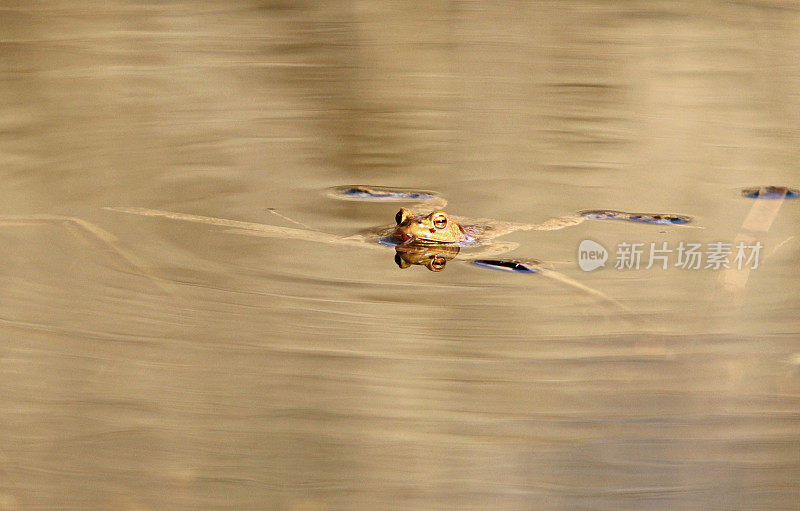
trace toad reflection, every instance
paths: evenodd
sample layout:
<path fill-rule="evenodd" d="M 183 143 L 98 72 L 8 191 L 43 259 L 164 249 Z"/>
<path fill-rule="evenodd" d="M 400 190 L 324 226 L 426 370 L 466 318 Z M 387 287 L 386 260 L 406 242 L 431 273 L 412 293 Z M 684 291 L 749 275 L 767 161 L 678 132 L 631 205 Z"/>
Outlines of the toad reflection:
<path fill-rule="evenodd" d="M 394 259 L 399 268 L 405 269 L 413 265 L 422 265 L 435 272 L 439 272 L 445 269 L 447 262 L 457 257 L 460 251 L 460 246 L 453 244 L 412 243 L 399 245 L 395 247 L 396 253 Z"/>

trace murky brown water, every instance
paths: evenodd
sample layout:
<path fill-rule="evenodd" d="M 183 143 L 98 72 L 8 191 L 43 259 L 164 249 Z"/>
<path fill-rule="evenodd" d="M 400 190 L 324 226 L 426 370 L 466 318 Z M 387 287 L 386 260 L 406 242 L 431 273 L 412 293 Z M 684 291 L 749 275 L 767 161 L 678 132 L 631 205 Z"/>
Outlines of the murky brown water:
<path fill-rule="evenodd" d="M 760 267 L 746 275 L 682 269 L 581 272 L 576 263 L 578 243 L 588 237 L 611 249 L 621 242 L 734 242 L 755 202 L 738 196 L 739 187 L 758 185 L 800 185 L 800 12 L 794 2 L 392 2 L 174 1 L 6 2 L 0 6 L 0 215 L 0 239 L 0 509 L 32 509 L 525 510 L 796 509 L 800 496 L 799 202 L 783 202 L 767 231 L 753 234 L 765 247 Z M 512 234 L 521 247 L 508 255 L 555 262 L 558 270 L 637 311 L 636 319 L 556 281 L 452 263 L 441 273 L 395 267 L 392 251 L 235 235 L 218 227 L 122 214 L 103 207 L 142 207 L 281 225 L 268 206 L 324 232 L 346 235 L 392 220 L 397 205 L 334 201 L 323 190 L 350 182 L 439 190 L 455 214 L 528 222 L 595 208 L 688 214 L 703 230 L 591 221 L 563 231 Z"/>

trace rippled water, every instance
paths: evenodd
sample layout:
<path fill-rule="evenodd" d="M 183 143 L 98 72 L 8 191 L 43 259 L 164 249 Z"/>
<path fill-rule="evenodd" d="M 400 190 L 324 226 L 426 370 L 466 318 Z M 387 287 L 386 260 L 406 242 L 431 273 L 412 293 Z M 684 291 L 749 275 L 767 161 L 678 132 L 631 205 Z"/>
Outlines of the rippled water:
<path fill-rule="evenodd" d="M 796 509 L 800 473 L 799 202 L 747 200 L 738 190 L 761 185 L 799 186 L 800 12 L 793 2 L 411 2 L 120 2 L 9 2 L 0 8 L 0 339 L 0 509 L 249 509 L 312 510 L 549 509 Z M 549 278 L 492 271 L 454 261 L 438 274 L 419 266 L 398 270 L 392 249 L 244 236 L 221 227 L 125 214 L 106 207 L 140 207 L 297 228 L 267 211 L 268 207 L 322 232 L 345 236 L 392 221 L 398 204 L 333 200 L 325 190 L 350 183 L 439 191 L 452 214 L 530 223 L 594 208 L 690 215 L 701 229 L 593 221 L 559 231 L 513 233 L 506 238 L 521 245 L 504 257 L 539 259 L 632 312 Z M 758 268 L 751 271 L 578 269 L 576 248 L 588 238 L 612 251 L 621 242 L 655 243 L 761 241 L 765 248 Z"/>

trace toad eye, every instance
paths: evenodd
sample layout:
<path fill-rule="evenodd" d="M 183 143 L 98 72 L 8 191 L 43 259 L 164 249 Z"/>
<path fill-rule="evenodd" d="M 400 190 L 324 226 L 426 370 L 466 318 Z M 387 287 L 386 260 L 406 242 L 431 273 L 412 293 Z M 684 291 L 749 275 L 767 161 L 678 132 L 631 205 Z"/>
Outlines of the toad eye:
<path fill-rule="evenodd" d="M 443 256 L 437 256 L 432 259 L 430 266 L 431 270 L 436 271 L 440 271 L 444 269 L 446 265 L 446 258 Z"/>
<path fill-rule="evenodd" d="M 440 214 L 440 215 L 435 216 L 433 219 L 433 224 L 436 229 L 440 230 L 444 229 L 447 225 L 447 219 L 445 215 Z"/>
<path fill-rule="evenodd" d="M 398 212 L 395 217 L 396 222 L 399 226 L 408 216 L 409 212 L 405 208 L 401 208 Z"/>

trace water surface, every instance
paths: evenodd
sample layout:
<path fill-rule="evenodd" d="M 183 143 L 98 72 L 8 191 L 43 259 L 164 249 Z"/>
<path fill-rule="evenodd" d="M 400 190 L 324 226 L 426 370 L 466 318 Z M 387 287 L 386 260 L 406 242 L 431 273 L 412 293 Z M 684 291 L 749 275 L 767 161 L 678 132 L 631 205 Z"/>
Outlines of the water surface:
<path fill-rule="evenodd" d="M 193 2 L 119 2 L 8 3 L 0 16 L 0 215 L 58 215 L 90 222 L 5 220 L 0 229 L 0 509 L 281 509 L 289 510 L 570 509 L 796 509 L 800 471 L 798 237 L 800 202 L 788 200 L 761 215 L 760 231 L 744 228 L 755 201 L 741 196 L 742 187 L 800 185 L 797 168 L 800 115 L 800 13 L 791 2 L 484 2 Z M 219 227 L 122 214 L 103 207 L 141 207 L 294 227 L 267 211 L 269 207 L 323 232 L 346 235 L 391 222 L 399 204 L 333 200 L 325 189 L 355 183 L 435 191 L 448 198 L 451 214 L 532 223 L 593 208 L 690 215 L 702 229 L 596 221 L 559 231 L 514 233 L 507 238 L 521 245 L 508 258 L 536 258 L 625 305 L 635 316 L 542 276 L 496 272 L 453 261 L 444 272 L 396 268 L 393 251 L 236 235 Z M 578 244 L 588 237 L 611 250 L 622 242 L 734 242 L 741 235 L 764 243 L 761 266 L 746 274 L 674 269 L 580 271 L 576 262 Z"/>

